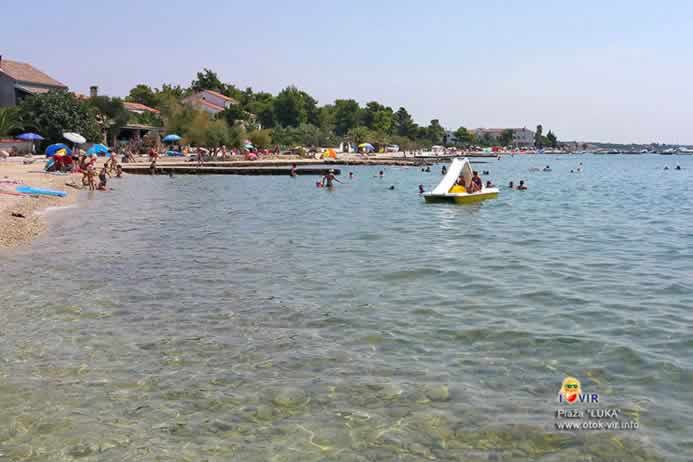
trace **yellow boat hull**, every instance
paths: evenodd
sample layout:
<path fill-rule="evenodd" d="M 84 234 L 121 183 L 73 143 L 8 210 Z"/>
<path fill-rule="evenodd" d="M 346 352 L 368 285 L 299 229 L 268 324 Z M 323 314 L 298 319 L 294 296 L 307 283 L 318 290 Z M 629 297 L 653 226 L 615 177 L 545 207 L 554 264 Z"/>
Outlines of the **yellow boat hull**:
<path fill-rule="evenodd" d="M 433 195 L 425 195 L 424 198 L 427 203 L 439 203 L 443 202 L 459 204 L 466 204 L 480 202 L 489 199 L 495 199 L 498 195 L 498 191 L 485 193 L 463 194 L 465 193 L 459 194 Z"/>

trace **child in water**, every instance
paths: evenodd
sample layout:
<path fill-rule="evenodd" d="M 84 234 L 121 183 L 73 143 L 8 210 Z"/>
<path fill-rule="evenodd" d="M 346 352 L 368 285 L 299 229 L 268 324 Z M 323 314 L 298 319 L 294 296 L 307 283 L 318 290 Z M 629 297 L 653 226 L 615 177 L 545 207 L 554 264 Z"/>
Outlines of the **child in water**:
<path fill-rule="evenodd" d="M 99 181 L 98 190 L 106 190 L 107 178 L 110 174 L 108 172 L 108 166 L 104 165 L 99 174 Z"/>

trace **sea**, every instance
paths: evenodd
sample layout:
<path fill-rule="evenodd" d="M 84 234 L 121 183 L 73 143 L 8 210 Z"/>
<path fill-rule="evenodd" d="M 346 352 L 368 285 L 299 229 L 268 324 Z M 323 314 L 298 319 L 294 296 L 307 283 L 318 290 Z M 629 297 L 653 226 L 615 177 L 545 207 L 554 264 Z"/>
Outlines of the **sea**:
<path fill-rule="evenodd" d="M 474 168 L 500 187 L 499 198 L 472 205 L 426 204 L 418 193 L 419 184 L 430 190 L 442 179 L 440 163 L 427 172 L 418 167 L 342 167 L 335 189 L 316 188 L 316 176 L 130 176 L 110 180 L 111 192 L 80 193 L 78 206 L 47 214 L 48 230 L 27 247 L 0 252 L 0 460 L 17 461 L 525 461 L 689 461 L 693 453 L 693 156 L 541 155 L 475 159 Z M 564 378 L 576 378 L 587 401 L 568 404 L 559 398 Z M 528 191 L 511 190 L 506 185 L 525 179 Z"/>

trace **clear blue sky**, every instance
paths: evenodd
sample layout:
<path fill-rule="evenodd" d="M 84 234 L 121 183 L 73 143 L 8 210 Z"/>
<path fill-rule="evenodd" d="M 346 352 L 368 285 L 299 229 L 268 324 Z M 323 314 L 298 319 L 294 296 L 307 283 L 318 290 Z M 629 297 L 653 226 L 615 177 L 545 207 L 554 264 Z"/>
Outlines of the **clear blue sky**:
<path fill-rule="evenodd" d="M 39 1 L 3 5 L 0 52 L 5 58 L 29 62 L 84 94 L 91 83 L 99 85 L 101 93 L 124 96 L 137 82 L 157 86 L 166 82 L 187 85 L 204 66 L 215 70 L 224 81 L 275 93 L 291 83 L 309 92 L 323 104 L 338 98 L 352 97 L 363 103 L 374 99 L 392 107 L 405 106 L 420 124 L 437 117 L 445 127 L 534 127 L 539 123 L 555 131 L 562 140 L 578 140 L 693 143 L 693 1 L 577 1 L 352 0 L 346 1 L 270 0 L 130 1 Z"/>

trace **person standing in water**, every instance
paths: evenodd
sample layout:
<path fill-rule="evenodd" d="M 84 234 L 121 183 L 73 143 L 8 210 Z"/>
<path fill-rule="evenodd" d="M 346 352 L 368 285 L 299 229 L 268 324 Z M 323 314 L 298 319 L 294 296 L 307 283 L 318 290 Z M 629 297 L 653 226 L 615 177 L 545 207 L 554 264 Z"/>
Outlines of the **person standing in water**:
<path fill-rule="evenodd" d="M 297 175 L 297 173 L 296 164 L 294 163 L 291 168 L 290 171 L 290 176 L 292 177 L 296 177 Z"/>
<path fill-rule="evenodd" d="M 444 175 L 446 175 L 447 171 L 447 169 L 445 165 L 443 165 L 441 170 L 441 174 Z"/>
<path fill-rule="evenodd" d="M 340 183 L 343 183 L 336 178 L 336 177 L 333 169 L 330 169 L 327 174 L 323 177 L 322 182 L 322 186 L 329 188 L 334 188 L 333 181 Z"/>

